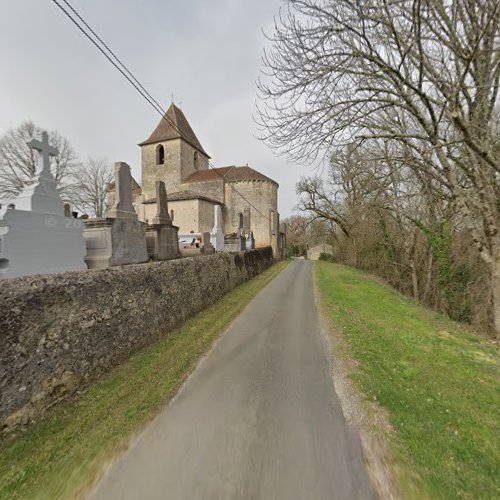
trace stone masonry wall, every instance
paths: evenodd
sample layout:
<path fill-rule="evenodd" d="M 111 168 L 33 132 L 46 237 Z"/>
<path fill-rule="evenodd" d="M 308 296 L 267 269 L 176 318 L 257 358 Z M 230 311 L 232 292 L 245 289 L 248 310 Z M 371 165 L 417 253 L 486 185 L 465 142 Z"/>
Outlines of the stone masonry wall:
<path fill-rule="evenodd" d="M 156 180 L 160 180 L 164 181 L 167 188 L 170 192 L 177 191 L 180 183 L 180 174 L 181 142 L 180 138 L 155 144 L 149 144 L 141 147 L 142 165 L 142 197 L 144 202 L 156 197 L 156 191 L 155 184 Z M 156 149 L 160 143 L 164 147 L 165 159 L 164 164 L 156 165 Z"/>
<path fill-rule="evenodd" d="M 277 197 L 278 187 L 276 183 L 268 181 L 242 181 L 233 183 L 237 190 L 235 192 L 231 187 L 231 183 L 226 183 L 226 207 L 228 207 L 224 214 L 224 234 L 234 233 L 238 229 L 239 221 L 239 213 L 244 214 L 246 209 L 250 208 L 250 225 L 253 232 L 257 247 L 262 247 L 270 245 L 277 251 L 276 241 L 276 237 L 278 225 L 278 201 Z M 274 221 L 271 214 L 274 211 Z M 271 227 L 271 221 L 273 221 L 273 227 Z M 254 210 L 255 206 L 259 211 Z M 253 206 L 249 206 L 250 201 Z"/>
<path fill-rule="evenodd" d="M 273 263 L 271 247 L 234 255 L 225 253 L 149 264 L 126 266 L 94 271 L 72 272 L 4 280 L 0 292 L 0 424 L 3 428 L 31 422 L 39 418 L 46 409 L 82 387 L 97 375 L 126 359 L 140 348 L 167 334 L 178 324 L 216 301 L 238 285 L 263 271 Z"/>
<path fill-rule="evenodd" d="M 191 200 L 185 200 L 169 201 L 168 205 L 170 215 L 173 209 L 174 215 L 174 224 L 179 227 L 179 231 L 181 234 L 190 232 L 191 231 L 198 232 L 199 224 L 199 206 L 200 200 L 196 199 Z"/>

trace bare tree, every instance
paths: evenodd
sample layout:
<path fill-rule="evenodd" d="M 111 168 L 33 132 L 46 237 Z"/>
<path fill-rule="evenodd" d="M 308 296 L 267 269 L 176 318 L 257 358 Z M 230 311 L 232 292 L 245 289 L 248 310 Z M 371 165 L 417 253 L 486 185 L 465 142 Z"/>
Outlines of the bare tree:
<path fill-rule="evenodd" d="M 22 123 L 18 128 L 8 130 L 0 139 L 0 202 L 7 202 L 20 193 L 24 186 L 29 185 L 33 182 L 37 167 L 35 152 L 28 147 L 27 143 L 34 138 L 40 138 L 42 130 L 30 121 Z M 61 194 L 68 190 L 70 176 L 78 165 L 77 155 L 67 139 L 63 137 L 55 130 L 49 133 L 49 143 L 58 149 L 59 153 L 52 162 L 53 173 Z"/>
<path fill-rule="evenodd" d="M 108 187 L 113 178 L 112 166 L 106 160 L 93 158 L 89 157 L 86 162 L 75 171 L 74 177 L 69 194 L 69 200 L 75 208 L 88 215 L 99 218 L 104 217 L 108 209 L 107 200 L 107 193 Z"/>
<path fill-rule="evenodd" d="M 393 163 L 413 169 L 416 175 L 436 183 L 451 201 L 454 213 L 467 229 L 481 257 L 490 270 L 492 325 L 500 335 L 500 215 L 498 203 L 500 160 L 498 141 L 498 92 L 500 76 L 500 4 L 496 0 L 359 0 L 289 0 L 289 8 L 276 23 L 272 50 L 264 56 L 265 75 L 258 84 L 263 101 L 259 113 L 264 139 L 273 147 L 298 160 L 310 160 L 334 146 L 350 145 L 382 140 L 389 144 Z"/>

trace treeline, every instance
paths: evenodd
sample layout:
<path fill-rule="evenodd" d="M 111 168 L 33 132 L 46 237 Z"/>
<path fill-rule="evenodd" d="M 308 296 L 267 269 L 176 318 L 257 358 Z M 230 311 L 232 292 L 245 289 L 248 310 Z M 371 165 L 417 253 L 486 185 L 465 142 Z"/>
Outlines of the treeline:
<path fill-rule="evenodd" d="M 481 259 L 472 239 L 463 222 L 453 209 L 451 201 L 439 188 L 431 183 L 422 184 L 409 168 L 402 166 L 393 169 L 390 162 L 380 164 L 380 160 L 374 160 L 375 150 L 361 147 L 344 156 L 340 152 L 333 156 L 328 177 L 305 178 L 296 186 L 300 199 L 299 207 L 304 214 L 286 219 L 288 248 L 290 255 L 306 255 L 307 249 L 322 242 L 332 246 L 334 261 L 362 269 L 378 276 L 401 292 L 438 311 L 444 312 L 454 319 L 472 324 L 483 330 L 492 331 L 491 287 L 487 266 Z"/>
<path fill-rule="evenodd" d="M 329 175 L 304 179 L 298 184 L 302 211 L 333 226 L 332 235 L 337 259 L 379 274 L 400 290 L 456 318 L 478 324 L 500 336 L 500 107 L 498 94 L 500 77 L 500 3 L 496 0 L 405 0 L 369 1 L 289 0 L 287 9 L 277 21 L 271 38 L 272 48 L 265 55 L 265 73 L 259 84 L 261 103 L 259 111 L 263 138 L 276 150 L 297 161 L 313 161 L 321 157 L 328 159 Z"/>

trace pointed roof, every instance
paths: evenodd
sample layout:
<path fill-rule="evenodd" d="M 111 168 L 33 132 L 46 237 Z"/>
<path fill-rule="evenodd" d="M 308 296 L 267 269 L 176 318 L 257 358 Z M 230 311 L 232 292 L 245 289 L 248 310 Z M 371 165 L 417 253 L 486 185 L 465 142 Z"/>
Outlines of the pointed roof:
<path fill-rule="evenodd" d="M 209 158 L 211 157 L 204 150 L 181 109 L 180 109 L 172 103 L 154 131 L 153 132 L 148 139 L 139 144 L 139 146 L 181 138 L 201 153 Z"/>

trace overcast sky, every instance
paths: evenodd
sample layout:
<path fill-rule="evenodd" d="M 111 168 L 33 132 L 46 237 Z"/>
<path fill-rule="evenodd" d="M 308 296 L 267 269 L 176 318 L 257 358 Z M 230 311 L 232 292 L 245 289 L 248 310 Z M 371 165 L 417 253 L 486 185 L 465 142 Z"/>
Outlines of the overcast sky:
<path fill-rule="evenodd" d="M 262 29 L 270 29 L 283 0 L 72 0 L 72 4 L 119 56 L 157 100 L 168 107 L 173 92 L 202 144 L 216 166 L 248 164 L 280 183 L 279 208 L 282 218 L 288 216 L 296 203 L 295 184 L 301 175 L 311 173 L 307 169 L 287 162 L 285 158 L 276 157 L 265 145 L 256 139 L 257 129 L 252 117 L 255 111 L 256 88 L 255 81 L 259 75 L 264 44 Z M 28 119 L 49 130 L 56 130 L 69 139 L 82 159 L 88 156 L 103 157 L 111 162 L 124 161 L 130 164 L 134 176 L 140 181 L 140 150 L 137 144 L 148 137 L 159 121 L 159 116 L 70 22 L 51 0 L 0 0 L 2 11 L 0 18 L 0 134 Z"/>

